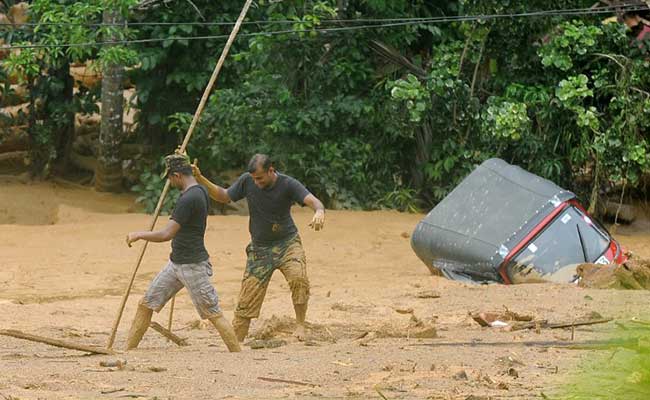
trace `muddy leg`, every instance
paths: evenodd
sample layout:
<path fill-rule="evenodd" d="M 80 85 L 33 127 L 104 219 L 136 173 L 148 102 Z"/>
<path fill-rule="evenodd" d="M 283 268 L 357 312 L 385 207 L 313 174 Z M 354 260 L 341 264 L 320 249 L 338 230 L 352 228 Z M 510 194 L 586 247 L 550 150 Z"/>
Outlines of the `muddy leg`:
<path fill-rule="evenodd" d="M 236 337 L 235 332 L 229 322 L 225 317 L 221 316 L 216 316 L 209 318 L 209 320 L 217 330 L 230 352 L 240 352 L 241 348 L 238 342 L 238 338 Z"/>
<path fill-rule="evenodd" d="M 283 274 L 289 285 L 291 291 L 294 308 L 296 316 L 296 329 L 293 335 L 300 340 L 305 340 L 306 336 L 306 323 L 305 323 L 309 297 L 309 281 L 307 277 L 306 266 L 306 261 L 303 249 L 299 239 L 290 245 L 283 257 L 282 264 L 279 268 Z"/>
<path fill-rule="evenodd" d="M 130 350 L 136 348 L 139 344 L 142 338 L 149 326 L 151 321 L 153 311 L 147 307 L 141 304 L 139 304 L 132 324 L 128 336 L 126 350 Z"/>
<path fill-rule="evenodd" d="M 301 341 L 305 340 L 306 336 L 306 329 L 305 322 L 308 305 L 306 304 L 294 304 L 294 308 L 296 316 L 296 322 L 297 326 L 293 334 L 297 339 Z"/>
<path fill-rule="evenodd" d="M 237 316 L 234 317 L 233 324 L 233 328 L 238 341 L 242 343 L 248 334 L 249 329 L 251 320 L 249 318 L 245 318 Z"/>

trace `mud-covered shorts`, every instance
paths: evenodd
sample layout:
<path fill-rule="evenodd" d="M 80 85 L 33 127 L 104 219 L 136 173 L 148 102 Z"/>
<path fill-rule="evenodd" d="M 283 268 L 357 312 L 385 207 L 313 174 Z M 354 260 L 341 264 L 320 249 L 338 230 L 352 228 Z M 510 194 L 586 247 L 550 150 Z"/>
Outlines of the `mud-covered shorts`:
<path fill-rule="evenodd" d="M 140 304 L 157 312 L 159 312 L 170 299 L 182 288 L 186 287 L 190 295 L 191 299 L 201 318 L 205 319 L 222 315 L 219 305 L 219 299 L 216 291 L 210 280 L 213 273 L 211 263 L 207 260 L 199 263 L 187 264 L 175 264 L 170 260 L 163 269 L 154 279 L 150 285 Z"/>
<path fill-rule="evenodd" d="M 274 271 L 278 269 L 282 272 L 291 290 L 293 304 L 298 305 L 307 304 L 309 297 L 309 283 L 306 271 L 306 260 L 300 237 L 297 235 L 289 239 L 271 246 L 258 246 L 251 243 L 246 249 L 247 255 L 247 262 L 235 315 L 236 317 L 250 319 L 259 317 L 260 312 L 269 282 Z"/>

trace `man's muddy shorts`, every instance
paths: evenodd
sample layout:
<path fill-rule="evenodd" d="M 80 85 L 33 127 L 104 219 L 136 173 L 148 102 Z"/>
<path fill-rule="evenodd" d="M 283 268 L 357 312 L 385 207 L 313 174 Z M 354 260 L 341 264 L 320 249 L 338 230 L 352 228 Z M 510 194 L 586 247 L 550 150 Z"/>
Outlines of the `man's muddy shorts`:
<path fill-rule="evenodd" d="M 186 287 L 190 295 L 191 299 L 201 318 L 205 319 L 222 315 L 219 305 L 219 299 L 216 291 L 210 280 L 212 274 L 212 264 L 207 260 L 199 263 L 189 264 L 175 264 L 170 260 L 160 273 L 155 277 L 141 302 L 141 304 L 157 312 L 159 312 L 170 299 L 182 288 Z"/>
<path fill-rule="evenodd" d="M 247 263 L 235 315 L 242 318 L 258 318 L 269 282 L 274 271 L 278 269 L 282 272 L 291 290 L 293 304 L 298 305 L 307 304 L 309 297 L 309 282 L 307 277 L 305 256 L 300 237 L 297 235 L 289 239 L 271 246 L 257 246 L 250 243 L 246 249 L 247 255 Z"/>

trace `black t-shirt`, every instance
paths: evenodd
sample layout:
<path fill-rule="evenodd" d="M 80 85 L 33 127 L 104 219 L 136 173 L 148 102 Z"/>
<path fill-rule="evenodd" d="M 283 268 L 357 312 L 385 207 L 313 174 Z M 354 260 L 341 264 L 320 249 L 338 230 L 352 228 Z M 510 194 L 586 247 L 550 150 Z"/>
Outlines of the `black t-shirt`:
<path fill-rule="evenodd" d="M 291 216 L 290 209 L 293 203 L 303 204 L 304 199 L 310 192 L 297 180 L 289 176 L 278 173 L 276 182 L 272 187 L 263 189 L 256 186 L 252 177 L 249 173 L 244 173 L 226 190 L 232 201 L 237 201 L 245 197 L 247 200 L 250 214 L 249 229 L 253 243 L 258 245 L 267 246 L 282 240 L 295 236 L 297 229 Z"/>
<path fill-rule="evenodd" d="M 204 235 L 206 230 L 209 200 L 207 190 L 202 186 L 196 185 L 190 187 L 180 195 L 173 212 L 170 218 L 180 225 L 180 229 L 172 241 L 172 252 L 170 256 L 171 261 L 177 264 L 183 264 L 198 263 L 207 260 L 209 256 L 204 244 Z"/>

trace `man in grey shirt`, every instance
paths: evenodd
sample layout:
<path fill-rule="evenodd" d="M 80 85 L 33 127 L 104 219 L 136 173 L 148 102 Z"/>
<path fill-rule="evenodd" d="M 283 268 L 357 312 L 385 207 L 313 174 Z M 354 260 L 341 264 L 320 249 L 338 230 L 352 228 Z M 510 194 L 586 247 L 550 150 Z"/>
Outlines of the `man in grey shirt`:
<path fill-rule="evenodd" d="M 223 315 L 219 305 L 218 296 L 210 280 L 213 273 L 208 253 L 204 245 L 204 238 L 207 222 L 209 199 L 206 189 L 198 184 L 193 176 L 189 160 L 186 155 L 174 154 L 165 158 L 166 168 L 165 177 L 170 179 L 171 185 L 182 192 L 166 227 L 157 231 L 148 231 L 132 232 L 127 235 L 126 241 L 128 246 L 139 240 L 158 242 L 172 241 L 172 250 L 169 261 L 160 273 L 156 276 L 139 304 L 127 341 L 127 350 L 136 348 L 149 326 L 153 311 L 159 312 L 170 299 L 185 286 L 201 318 L 208 319 L 215 327 L 231 353 L 240 351 L 240 347 L 232 327 Z"/>
<path fill-rule="evenodd" d="M 290 212 L 291 206 L 295 203 L 308 206 L 316 212 L 309 226 L 318 231 L 324 227 L 324 205 L 297 180 L 289 176 L 279 173 L 275 170 L 269 157 L 263 154 L 255 154 L 249 162 L 248 171 L 239 177 L 227 190 L 211 182 L 203 176 L 197 166 L 193 166 L 195 175 L 199 183 L 207 187 L 210 197 L 219 202 L 226 203 L 246 198 L 250 212 L 249 227 L 251 242 L 246 248 L 247 262 L 233 324 L 238 340 L 242 342 L 247 335 L 251 319 L 259 317 L 268 284 L 274 271 L 278 269 L 282 272 L 291 289 L 297 325 L 294 335 L 301 340 L 305 337 L 305 321 L 309 296 L 309 283 L 306 271 L 306 260 L 300 237 Z"/>

